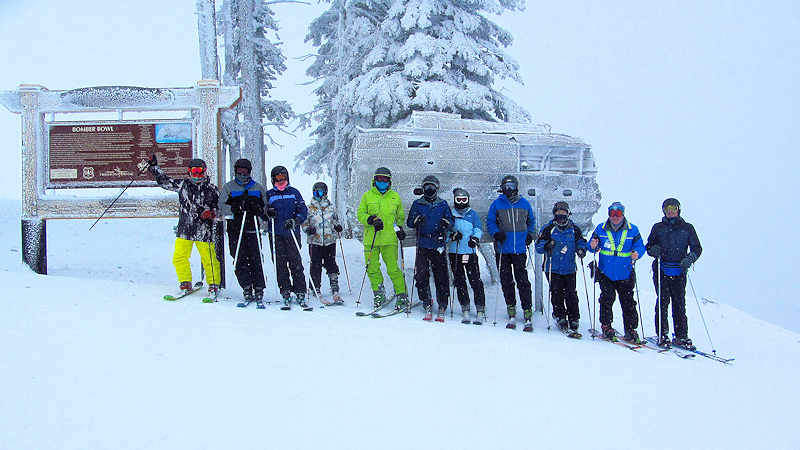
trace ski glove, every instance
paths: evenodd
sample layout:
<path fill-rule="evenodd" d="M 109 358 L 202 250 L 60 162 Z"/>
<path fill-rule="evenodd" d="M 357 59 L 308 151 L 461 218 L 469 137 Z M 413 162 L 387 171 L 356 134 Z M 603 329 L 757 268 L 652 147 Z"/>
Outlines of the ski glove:
<path fill-rule="evenodd" d="M 264 211 L 263 204 L 259 198 L 255 197 L 246 197 L 243 203 L 243 209 L 249 213 L 259 217 L 263 215 Z"/>
<path fill-rule="evenodd" d="M 367 224 L 373 226 L 375 231 L 381 231 L 383 228 L 383 223 L 381 219 L 374 215 L 370 215 L 367 220 Z"/>
<path fill-rule="evenodd" d="M 477 237 L 473 236 L 469 238 L 468 242 L 468 246 L 471 248 L 476 248 L 479 243 L 479 239 Z"/>
<path fill-rule="evenodd" d="M 416 227 L 424 223 L 425 221 L 425 216 L 421 215 L 417 215 L 414 220 L 413 223 L 414 227 Z"/>
<path fill-rule="evenodd" d="M 528 233 L 526 236 L 525 240 L 526 246 L 528 246 L 534 241 L 535 237 L 536 236 L 532 233 Z"/>
<path fill-rule="evenodd" d="M 506 233 L 501 230 L 493 234 L 493 237 L 495 241 L 500 243 L 504 242 L 506 238 Z"/>
<path fill-rule="evenodd" d="M 290 218 L 286 220 L 285 225 L 284 225 L 286 230 L 291 230 L 295 228 L 296 226 L 296 221 L 292 218 Z"/>
<path fill-rule="evenodd" d="M 450 227 L 451 223 L 449 220 L 443 217 L 444 218 L 441 218 L 439 223 L 439 227 L 446 230 L 447 229 Z"/>
<path fill-rule="evenodd" d="M 656 258 L 660 258 L 661 254 L 661 249 L 659 245 L 655 244 L 647 248 L 647 253 L 652 257 Z"/>
<path fill-rule="evenodd" d="M 458 231 L 451 233 L 450 238 L 453 241 L 459 241 L 463 238 L 463 234 L 459 231 Z"/>
<path fill-rule="evenodd" d="M 317 230 L 315 226 L 312 225 L 306 228 L 306 232 L 308 235 L 312 235 L 316 234 Z"/>
<path fill-rule="evenodd" d="M 277 213 L 277 211 L 275 208 L 271 207 L 266 210 L 267 215 L 272 218 L 276 217 Z"/>
<path fill-rule="evenodd" d="M 397 238 L 401 241 L 402 241 L 406 238 L 406 234 L 402 227 L 400 229 L 396 231 Z"/>
<path fill-rule="evenodd" d="M 697 258 L 696 255 L 692 252 L 689 253 L 689 254 L 680 261 L 680 266 L 684 273 L 688 272 L 689 267 L 695 262 Z"/>
<path fill-rule="evenodd" d="M 210 210 L 205 210 L 200 214 L 201 219 L 210 220 L 215 218 L 216 216 L 215 212 Z"/>
<path fill-rule="evenodd" d="M 155 154 L 153 154 L 150 159 L 150 160 L 147 161 L 148 167 L 148 168 L 150 167 L 157 166 L 158 164 L 157 158 Z"/>
<path fill-rule="evenodd" d="M 577 256 L 581 259 L 583 259 L 585 256 L 587 252 L 586 253 L 586 249 L 580 248 L 579 247 L 576 251 Z"/>
<path fill-rule="evenodd" d="M 544 247 L 545 251 L 550 252 L 552 252 L 552 250 L 555 246 L 555 242 L 553 239 L 549 239 L 545 244 Z"/>
<path fill-rule="evenodd" d="M 335 224 L 333 228 L 335 232 L 340 233 L 343 231 L 343 227 L 339 224 Z"/>

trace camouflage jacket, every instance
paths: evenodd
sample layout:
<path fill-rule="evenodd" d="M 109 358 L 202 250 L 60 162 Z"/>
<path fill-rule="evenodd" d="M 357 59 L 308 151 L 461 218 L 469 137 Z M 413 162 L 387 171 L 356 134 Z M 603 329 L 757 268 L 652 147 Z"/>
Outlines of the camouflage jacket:
<path fill-rule="evenodd" d="M 313 234 L 309 235 L 309 243 L 312 245 L 330 245 L 336 243 L 337 235 L 333 228 L 336 225 L 340 224 L 334 205 L 330 202 L 326 196 L 319 200 L 314 198 L 309 202 L 308 209 L 308 217 L 306 221 L 303 225 L 303 229 L 307 234 L 310 227 L 313 226 L 317 231 Z"/>
<path fill-rule="evenodd" d="M 179 208 L 179 218 L 176 230 L 176 236 L 185 240 L 211 242 L 213 224 L 216 220 L 205 220 L 200 217 L 203 211 L 210 210 L 218 215 L 218 205 L 219 193 L 217 187 L 209 182 L 208 178 L 197 184 L 188 179 L 174 179 L 165 174 L 159 166 L 151 166 L 150 170 L 159 186 L 167 190 L 178 192 Z"/>

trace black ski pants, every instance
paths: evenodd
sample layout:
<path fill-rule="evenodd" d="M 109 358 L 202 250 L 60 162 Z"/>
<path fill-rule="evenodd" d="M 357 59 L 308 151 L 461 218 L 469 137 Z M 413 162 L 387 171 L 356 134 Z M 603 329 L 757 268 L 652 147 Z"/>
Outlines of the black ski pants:
<path fill-rule="evenodd" d="M 501 253 L 500 258 L 500 264 L 499 273 L 501 285 L 505 301 L 507 306 L 516 306 L 515 290 L 515 280 L 523 310 L 532 310 L 532 295 L 531 286 L 526 269 L 527 257 L 526 253 L 518 254 Z"/>
<path fill-rule="evenodd" d="M 686 339 L 688 336 L 688 324 L 686 315 L 685 296 L 685 291 L 687 280 L 685 274 L 674 276 L 668 276 L 662 273 L 661 276 L 661 300 L 656 302 L 654 322 L 659 336 L 669 334 L 669 328 L 668 311 L 670 303 L 672 303 L 672 313 L 675 335 L 678 339 Z M 657 294 L 659 291 L 659 280 L 654 272 L 653 277 L 654 284 Z M 661 326 L 659 326 L 659 303 L 661 308 Z"/>
<path fill-rule="evenodd" d="M 480 273 L 477 254 L 464 255 L 451 253 L 449 256 L 451 270 L 453 274 L 453 281 L 462 310 L 469 309 L 470 304 L 470 300 L 467 288 L 467 278 L 474 293 L 474 298 L 475 306 L 477 311 L 485 311 L 485 297 L 484 286 L 480 277 Z"/>
<path fill-rule="evenodd" d="M 241 228 L 233 226 L 233 221 L 228 221 L 227 231 L 230 255 L 235 259 L 236 263 L 234 270 L 239 284 L 243 290 L 257 289 L 264 290 L 265 286 L 261 255 L 258 244 L 258 235 L 254 232 L 245 231 L 241 237 L 241 242 L 239 245 L 239 232 Z M 236 254 L 238 244 L 239 248 L 238 258 Z"/>
<path fill-rule="evenodd" d="M 276 263 L 277 280 L 279 289 L 282 296 L 284 296 L 291 292 L 298 294 L 302 293 L 306 294 L 306 284 L 301 256 L 292 236 L 275 235 Z"/>
<path fill-rule="evenodd" d="M 339 275 L 339 269 L 336 260 L 336 242 L 327 246 L 317 245 L 309 245 L 310 261 L 311 259 L 310 270 L 310 276 L 317 290 L 321 290 L 321 278 L 322 268 L 324 267 L 328 275 Z"/>
<path fill-rule="evenodd" d="M 576 273 L 568 274 L 562 274 L 552 273 L 549 282 L 549 286 L 553 315 L 556 319 L 566 319 L 571 322 L 574 321 L 579 321 L 580 317 L 579 308 L 579 300 L 576 289 Z"/>
<path fill-rule="evenodd" d="M 626 333 L 630 330 L 635 330 L 638 326 L 638 317 L 634 295 L 635 279 L 632 272 L 628 279 L 614 281 L 610 279 L 601 272 L 597 271 L 597 279 L 600 285 L 601 293 L 599 298 L 600 308 L 600 324 L 611 326 L 613 319 L 613 313 L 612 309 L 617 294 L 619 294 L 621 310 L 622 309 L 624 329 Z"/>
<path fill-rule="evenodd" d="M 446 255 L 439 249 L 418 248 L 417 249 L 415 267 L 415 282 L 417 286 L 419 297 L 426 306 L 432 302 L 429 281 L 429 269 L 432 270 L 436 292 L 436 299 L 440 309 L 446 309 L 449 301 L 449 281 Z"/>

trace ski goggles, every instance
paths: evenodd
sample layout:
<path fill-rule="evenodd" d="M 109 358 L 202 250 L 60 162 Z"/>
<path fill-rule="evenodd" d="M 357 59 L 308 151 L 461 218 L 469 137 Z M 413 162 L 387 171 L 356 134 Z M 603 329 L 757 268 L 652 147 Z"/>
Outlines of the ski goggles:
<path fill-rule="evenodd" d="M 454 203 L 457 204 L 467 204 L 469 201 L 469 197 L 465 196 L 458 196 L 454 197 Z"/>
<path fill-rule="evenodd" d="M 679 209 L 678 206 L 674 205 L 669 205 L 664 208 L 664 212 L 670 212 L 674 213 L 678 212 Z"/>
<path fill-rule="evenodd" d="M 377 175 L 374 177 L 374 181 L 379 182 L 390 182 L 390 178 L 389 176 L 381 175 Z"/>
<path fill-rule="evenodd" d="M 609 211 L 609 217 L 623 217 L 623 211 L 617 209 L 613 209 Z"/>
<path fill-rule="evenodd" d="M 205 169 L 201 167 L 191 167 L 188 169 L 188 173 L 193 177 L 203 177 L 205 174 Z"/>
<path fill-rule="evenodd" d="M 273 181 L 274 183 L 278 183 L 283 181 L 287 181 L 288 179 L 288 177 L 284 174 L 280 173 L 282 174 L 278 174 L 273 177 Z"/>

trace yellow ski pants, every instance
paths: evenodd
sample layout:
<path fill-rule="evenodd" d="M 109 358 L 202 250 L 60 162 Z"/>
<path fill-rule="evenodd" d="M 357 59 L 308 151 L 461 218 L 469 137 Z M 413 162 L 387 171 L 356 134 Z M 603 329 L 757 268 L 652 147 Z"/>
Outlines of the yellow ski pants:
<path fill-rule="evenodd" d="M 173 258 L 173 262 L 179 282 L 192 282 L 192 274 L 189 259 L 192 251 L 193 245 L 197 247 L 205 273 L 208 284 L 220 284 L 220 266 L 216 256 L 215 247 L 213 243 L 198 241 L 192 241 L 181 238 L 176 238 Z"/>

